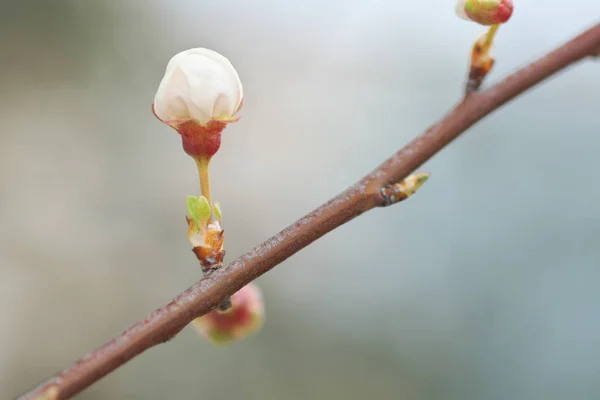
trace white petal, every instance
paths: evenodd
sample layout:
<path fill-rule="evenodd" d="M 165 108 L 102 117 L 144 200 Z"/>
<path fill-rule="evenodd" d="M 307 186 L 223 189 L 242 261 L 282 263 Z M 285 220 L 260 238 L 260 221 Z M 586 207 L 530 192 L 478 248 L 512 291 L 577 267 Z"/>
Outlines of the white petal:
<path fill-rule="evenodd" d="M 161 120 L 166 121 L 189 119 L 189 112 L 188 108 L 189 98 L 189 93 L 187 79 L 185 75 L 181 72 L 179 68 L 174 68 L 167 72 L 160 85 L 154 100 L 155 113 Z"/>
<path fill-rule="evenodd" d="M 174 56 L 167 65 L 165 75 L 156 93 L 154 106 L 157 116 L 164 121 L 182 120 L 193 119 L 204 125 L 213 118 L 233 116 L 239 108 L 243 95 L 243 89 L 238 74 L 227 58 L 209 49 L 198 48 L 185 51 Z"/>

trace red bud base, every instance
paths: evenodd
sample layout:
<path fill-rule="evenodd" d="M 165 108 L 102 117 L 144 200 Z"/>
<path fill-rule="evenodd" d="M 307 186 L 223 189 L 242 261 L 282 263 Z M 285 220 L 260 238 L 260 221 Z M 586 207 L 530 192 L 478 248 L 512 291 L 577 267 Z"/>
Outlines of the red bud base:
<path fill-rule="evenodd" d="M 187 154 L 193 157 L 200 157 L 202 156 L 210 158 L 219 150 L 221 143 L 221 134 L 226 125 L 224 122 L 212 120 L 204 127 L 191 119 L 179 125 L 175 128 L 181 136 L 184 150 Z"/>

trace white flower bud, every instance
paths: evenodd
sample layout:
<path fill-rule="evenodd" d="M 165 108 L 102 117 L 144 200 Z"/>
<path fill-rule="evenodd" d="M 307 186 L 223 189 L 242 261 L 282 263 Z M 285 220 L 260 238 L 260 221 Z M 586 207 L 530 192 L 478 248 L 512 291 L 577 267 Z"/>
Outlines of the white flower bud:
<path fill-rule="evenodd" d="M 234 116 L 241 106 L 243 97 L 243 89 L 238 74 L 228 59 L 216 52 L 205 48 L 196 48 L 181 52 L 174 56 L 167 65 L 165 75 L 160 84 L 154 100 L 154 112 L 159 119 L 172 126 L 176 126 L 187 121 L 193 120 L 204 127 L 212 120 L 227 122 L 235 120 Z"/>

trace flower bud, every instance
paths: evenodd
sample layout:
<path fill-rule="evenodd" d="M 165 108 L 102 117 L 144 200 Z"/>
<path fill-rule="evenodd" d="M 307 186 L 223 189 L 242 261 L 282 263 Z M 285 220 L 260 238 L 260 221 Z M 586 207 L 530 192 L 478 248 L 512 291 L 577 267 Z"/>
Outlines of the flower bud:
<path fill-rule="evenodd" d="M 464 19 L 473 21 L 483 25 L 492 25 L 504 23 L 511 17 L 513 10 L 513 5 L 512 0 L 457 0 L 456 11 L 458 16 Z"/>
<path fill-rule="evenodd" d="M 202 47 L 181 52 L 173 57 L 167 65 L 165 74 L 156 93 L 153 105 L 153 112 L 157 118 L 175 129 L 181 134 L 184 149 L 189 155 L 211 157 L 220 147 L 221 132 L 228 123 L 238 121 L 235 115 L 243 104 L 243 88 L 237 72 L 227 58 L 214 51 Z"/>
<path fill-rule="evenodd" d="M 213 343 L 222 344 L 241 339 L 260 330 L 264 322 L 264 304 L 260 289 L 254 283 L 250 283 L 234 294 L 231 298 L 231 307 L 224 311 L 217 309 L 201 317 L 195 319 L 192 324 L 196 331 Z"/>

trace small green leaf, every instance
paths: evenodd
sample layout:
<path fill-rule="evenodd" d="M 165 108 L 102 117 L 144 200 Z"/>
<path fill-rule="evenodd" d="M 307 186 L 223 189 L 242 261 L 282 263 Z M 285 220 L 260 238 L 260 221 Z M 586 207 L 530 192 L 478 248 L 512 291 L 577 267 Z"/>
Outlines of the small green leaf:
<path fill-rule="evenodd" d="M 205 225 L 210 218 L 211 214 L 211 209 L 210 205 L 207 200 L 204 196 L 197 197 L 191 196 L 187 196 L 187 209 L 189 217 L 195 222 L 198 227 Z"/>
<path fill-rule="evenodd" d="M 199 196 L 197 200 L 198 200 L 197 205 L 197 213 L 202 224 L 203 226 L 209 220 L 212 214 L 211 206 L 210 205 L 207 199 L 203 196 Z"/>
<path fill-rule="evenodd" d="M 418 180 L 418 185 L 419 187 L 425 183 L 428 179 L 430 177 L 430 173 L 426 172 L 424 173 L 419 173 L 415 174 Z"/>
<path fill-rule="evenodd" d="M 189 216 L 196 224 L 198 227 L 200 224 L 198 210 L 199 209 L 198 204 L 199 202 L 197 197 L 193 196 L 188 196 L 187 199 L 187 212 Z"/>
<path fill-rule="evenodd" d="M 221 210 L 220 205 L 219 203 L 215 203 L 214 206 L 214 211 L 217 218 L 219 222 L 222 222 L 222 214 Z"/>

